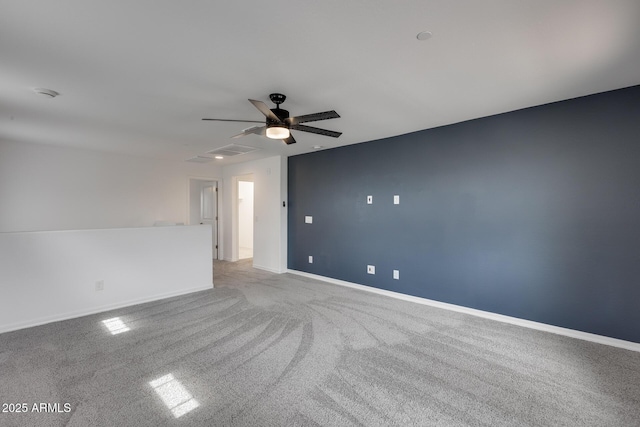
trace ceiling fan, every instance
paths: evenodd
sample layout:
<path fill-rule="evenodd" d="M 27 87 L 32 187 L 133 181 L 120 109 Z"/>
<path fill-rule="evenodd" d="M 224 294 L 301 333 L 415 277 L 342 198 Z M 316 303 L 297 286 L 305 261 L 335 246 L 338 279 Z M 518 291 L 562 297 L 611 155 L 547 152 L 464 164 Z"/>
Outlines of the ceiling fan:
<path fill-rule="evenodd" d="M 290 117 L 288 110 L 280 109 L 280 105 L 287 99 L 285 95 L 278 93 L 273 93 L 269 95 L 271 101 L 276 104 L 276 108 L 270 109 L 264 102 L 250 99 L 248 100 L 266 117 L 266 121 L 220 119 L 204 118 L 201 120 L 216 121 L 245 122 L 252 123 L 264 123 L 264 126 L 254 126 L 244 130 L 242 133 L 233 136 L 230 138 L 236 138 L 252 134 L 262 135 L 272 139 L 280 139 L 287 145 L 297 142 L 291 134 L 290 130 L 297 130 L 337 138 L 343 133 L 324 129 L 303 125 L 301 123 L 331 119 L 341 117 L 334 110 L 304 115 L 300 116 Z"/>

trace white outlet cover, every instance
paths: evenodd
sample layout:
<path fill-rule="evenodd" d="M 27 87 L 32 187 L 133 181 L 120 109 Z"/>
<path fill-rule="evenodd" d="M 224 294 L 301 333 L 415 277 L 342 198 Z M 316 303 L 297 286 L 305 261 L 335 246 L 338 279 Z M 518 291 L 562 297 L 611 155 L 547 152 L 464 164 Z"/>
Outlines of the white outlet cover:
<path fill-rule="evenodd" d="M 305 216 L 305 223 L 310 224 L 312 224 L 313 220 L 313 217 L 311 216 Z"/>
<path fill-rule="evenodd" d="M 309 256 L 308 259 L 309 263 L 312 264 L 313 262 L 313 256 Z"/>
<path fill-rule="evenodd" d="M 368 195 L 367 198 L 367 204 L 372 204 L 373 202 L 373 197 L 372 195 Z"/>
<path fill-rule="evenodd" d="M 375 266 L 373 265 L 367 265 L 367 272 L 368 274 L 372 274 L 375 275 Z"/>
<path fill-rule="evenodd" d="M 398 205 L 399 203 L 400 205 L 400 196 L 398 195 L 394 195 L 394 204 Z"/>
<path fill-rule="evenodd" d="M 393 279 L 398 280 L 399 280 L 399 270 L 393 270 Z"/>

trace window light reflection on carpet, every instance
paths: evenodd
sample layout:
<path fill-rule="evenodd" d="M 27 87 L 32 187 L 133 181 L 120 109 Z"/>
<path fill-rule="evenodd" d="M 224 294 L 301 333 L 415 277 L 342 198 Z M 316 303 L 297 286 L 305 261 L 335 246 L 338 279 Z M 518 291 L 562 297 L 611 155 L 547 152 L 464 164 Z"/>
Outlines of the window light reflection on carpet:
<path fill-rule="evenodd" d="M 148 383 L 150 384 L 163 402 L 171 411 L 176 419 L 196 408 L 200 405 L 184 387 L 179 381 L 174 378 L 173 374 L 168 374 Z"/>
<path fill-rule="evenodd" d="M 118 316 L 113 318 L 104 320 L 102 322 L 107 328 L 111 333 L 113 335 L 114 335 L 129 331 L 130 329 Z"/>

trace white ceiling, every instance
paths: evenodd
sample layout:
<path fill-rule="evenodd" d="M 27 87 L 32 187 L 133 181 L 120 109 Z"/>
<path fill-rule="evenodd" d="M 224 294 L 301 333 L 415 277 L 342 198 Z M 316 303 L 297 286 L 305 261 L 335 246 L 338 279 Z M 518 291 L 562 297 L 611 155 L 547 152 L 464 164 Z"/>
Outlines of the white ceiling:
<path fill-rule="evenodd" d="M 490 0 L 432 1 L 330 0 L 212 1 L 106 0 L 102 1 L 0 0 L 0 140 L 53 144 L 168 159 L 182 160 L 234 142 L 262 148 L 257 152 L 222 161 L 222 164 L 278 154 L 292 155 L 312 151 L 315 144 L 328 148 L 377 139 L 569 98 L 640 84 L 640 0 Z M 307 124 L 343 132 L 338 139 L 294 131 L 298 143 L 290 146 L 254 135 L 235 140 L 228 138 L 252 124 L 201 121 L 202 117 L 260 120 L 264 117 L 246 99 L 253 98 L 269 103 L 268 94 L 280 91 L 288 96 L 284 106 L 293 116 L 335 109 L 342 118 Z M 31 92 L 34 87 L 54 89 L 62 94 L 54 100 Z M 431 40 L 417 41 L 416 34 L 427 29 L 433 33 Z"/>

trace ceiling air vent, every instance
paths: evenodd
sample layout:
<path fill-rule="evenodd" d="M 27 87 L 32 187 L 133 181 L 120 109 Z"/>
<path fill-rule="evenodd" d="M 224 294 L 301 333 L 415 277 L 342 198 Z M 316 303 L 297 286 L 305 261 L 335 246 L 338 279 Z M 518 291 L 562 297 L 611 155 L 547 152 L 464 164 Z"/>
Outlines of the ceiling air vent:
<path fill-rule="evenodd" d="M 200 156 L 200 155 L 184 160 L 188 162 L 201 163 L 205 163 L 212 162 L 214 159 L 211 157 L 205 156 Z"/>
<path fill-rule="evenodd" d="M 254 151 L 259 150 L 259 148 L 234 144 L 228 145 L 206 152 L 209 154 L 217 155 L 219 156 L 230 157 L 245 154 Z"/>

